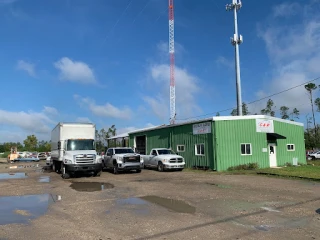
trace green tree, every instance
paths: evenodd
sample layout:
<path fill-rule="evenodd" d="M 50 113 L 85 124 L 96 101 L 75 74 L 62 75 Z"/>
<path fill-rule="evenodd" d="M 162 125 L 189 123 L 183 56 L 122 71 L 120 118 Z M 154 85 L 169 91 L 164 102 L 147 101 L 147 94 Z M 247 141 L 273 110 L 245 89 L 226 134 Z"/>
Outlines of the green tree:
<path fill-rule="evenodd" d="M 313 121 L 315 132 L 316 136 L 317 134 L 317 130 L 315 118 L 314 112 L 313 95 L 313 91 L 317 89 L 317 86 L 313 83 L 309 83 L 304 86 L 307 91 L 309 95 L 310 102 L 312 109 L 312 115 Z"/>
<path fill-rule="evenodd" d="M 242 104 L 242 112 L 243 116 L 248 115 L 251 113 L 248 111 L 248 107 L 246 103 L 244 101 Z M 234 108 L 230 114 L 232 115 L 230 116 L 237 116 L 238 114 L 237 108 L 235 108 L 235 110 Z"/>
<path fill-rule="evenodd" d="M 281 106 L 280 109 L 280 114 L 282 119 L 289 119 L 289 117 L 288 112 L 289 108 L 285 106 Z"/>
<path fill-rule="evenodd" d="M 271 99 L 270 98 L 267 102 L 266 108 L 261 110 L 261 114 L 265 115 L 269 115 L 273 117 L 275 116 L 275 111 L 273 110 L 274 104 L 273 100 Z"/>
<path fill-rule="evenodd" d="M 34 135 L 29 135 L 24 141 L 25 148 L 29 151 L 35 151 L 37 149 L 38 141 L 36 136 Z"/>
<path fill-rule="evenodd" d="M 37 150 L 40 152 L 50 152 L 51 150 L 51 143 L 46 141 L 39 141 Z"/>
<path fill-rule="evenodd" d="M 292 121 L 294 121 L 294 117 L 295 118 L 299 119 L 300 111 L 296 108 L 295 107 L 291 113 L 290 112 L 291 120 Z"/>

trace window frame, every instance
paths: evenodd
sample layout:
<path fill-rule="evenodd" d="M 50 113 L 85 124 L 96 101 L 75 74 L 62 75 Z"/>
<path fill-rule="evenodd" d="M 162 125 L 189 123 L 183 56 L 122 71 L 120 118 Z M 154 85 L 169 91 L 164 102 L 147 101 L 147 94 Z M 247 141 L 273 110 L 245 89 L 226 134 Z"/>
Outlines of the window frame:
<path fill-rule="evenodd" d="M 176 148 L 177 152 L 185 152 L 185 145 L 181 145 L 182 144 L 176 146 Z M 182 147 L 183 146 L 183 151 L 180 151 L 179 148 L 180 147 Z"/>
<path fill-rule="evenodd" d="M 195 156 L 205 156 L 205 143 L 198 143 L 196 144 L 195 145 Z M 197 151 L 197 146 L 199 145 L 203 145 L 203 151 L 204 149 L 203 154 L 198 154 Z"/>
<path fill-rule="evenodd" d="M 290 152 L 295 151 L 295 144 L 286 144 L 287 150 L 288 151 L 292 151 Z M 288 146 L 293 146 L 293 149 L 288 149 Z"/>
<path fill-rule="evenodd" d="M 241 156 L 252 156 L 252 144 L 250 143 L 240 143 L 240 152 Z M 246 151 L 246 146 L 249 145 L 250 147 L 250 154 L 247 154 Z M 245 152 L 243 155 L 242 150 L 242 145 L 245 145 Z"/>

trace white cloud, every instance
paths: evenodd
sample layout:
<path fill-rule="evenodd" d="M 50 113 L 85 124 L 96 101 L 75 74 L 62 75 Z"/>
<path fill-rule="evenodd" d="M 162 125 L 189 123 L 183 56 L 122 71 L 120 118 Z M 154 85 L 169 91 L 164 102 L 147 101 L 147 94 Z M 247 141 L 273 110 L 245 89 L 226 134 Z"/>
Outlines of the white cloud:
<path fill-rule="evenodd" d="M 230 60 L 222 56 L 219 56 L 216 61 L 216 62 L 218 65 L 222 65 L 228 68 L 229 69 L 234 69 L 235 67 L 235 65 L 234 60 Z"/>
<path fill-rule="evenodd" d="M 0 109 L 0 124 L 2 125 L 2 129 L 6 129 L 5 130 L 0 131 L 0 142 L 17 141 L 21 141 L 26 138 L 27 135 L 34 134 L 40 139 L 46 139 L 46 140 L 50 139 L 50 133 L 53 127 L 57 123 L 52 118 L 47 116 L 47 109 L 55 109 L 50 107 L 46 107 L 40 112 L 35 112 L 31 111 L 25 112 L 26 111 L 14 112 Z"/>
<path fill-rule="evenodd" d="M 35 69 L 35 65 L 31 63 L 29 63 L 23 60 L 19 60 L 17 64 L 17 69 L 25 71 L 32 77 L 36 77 Z"/>
<path fill-rule="evenodd" d="M 76 122 L 83 123 L 92 123 L 92 122 L 89 118 L 85 117 L 78 117 L 76 120 Z"/>
<path fill-rule="evenodd" d="M 109 103 L 105 103 L 104 105 L 97 105 L 93 99 L 89 98 L 84 98 L 78 95 L 74 95 L 74 97 L 78 102 L 81 106 L 88 108 L 94 115 L 102 117 L 109 117 L 121 119 L 131 119 L 132 115 L 132 110 L 128 107 L 118 108 L 113 105 Z"/>
<path fill-rule="evenodd" d="M 291 21 L 292 25 L 282 24 L 272 18 L 267 21 L 264 26 L 260 26 L 258 31 L 260 37 L 264 40 L 273 70 L 273 76 L 271 80 L 265 83 L 264 90 L 259 90 L 255 95 L 269 95 L 303 83 L 318 77 L 320 73 L 320 22 L 320 18 L 316 15 L 310 16 L 310 9 L 312 9 L 312 3 L 317 1 L 312 1 L 307 5 L 301 6 L 302 10 L 299 16 L 304 20 L 299 22 Z M 310 111 L 309 100 L 303 85 L 285 93 L 272 97 L 278 109 L 282 104 L 292 108 L 296 107 L 302 112 Z M 277 6 L 272 16 L 280 14 L 281 5 Z M 265 105 L 265 103 L 258 103 L 257 106 L 261 109 L 261 104 Z M 274 20 L 278 24 L 272 24 Z M 314 93 L 318 94 L 318 90 Z"/>
<path fill-rule="evenodd" d="M 52 107 L 44 106 L 44 108 L 43 112 L 47 114 L 53 115 L 57 115 L 58 113 L 57 109 L 56 109 Z"/>
<path fill-rule="evenodd" d="M 180 68 L 176 66 L 175 68 L 176 98 L 176 106 L 177 118 L 179 119 L 196 115 L 202 111 L 196 102 L 196 97 L 200 92 L 199 83 L 199 79 L 195 76 L 192 75 L 185 69 Z M 170 74 L 169 76 L 170 69 L 169 65 L 163 64 L 158 64 L 150 67 L 149 72 L 151 79 L 153 88 L 156 95 L 152 95 L 146 96 L 143 99 L 151 108 L 156 116 L 165 121 L 169 121 L 169 105 L 170 101 L 169 98 L 170 94 L 169 90 L 170 80 Z"/>
<path fill-rule="evenodd" d="M 60 79 L 66 81 L 76 82 L 86 84 L 93 84 L 97 82 L 93 70 L 86 63 L 79 61 L 74 61 L 66 57 L 63 57 L 58 61 L 54 63 L 54 65 L 60 72 Z"/>
<path fill-rule="evenodd" d="M 273 16 L 276 17 L 289 17 L 294 15 L 298 13 L 298 12 L 301 8 L 301 6 L 297 3 L 296 2 L 290 3 L 286 2 L 288 3 L 283 3 L 275 6 L 273 9 Z"/>

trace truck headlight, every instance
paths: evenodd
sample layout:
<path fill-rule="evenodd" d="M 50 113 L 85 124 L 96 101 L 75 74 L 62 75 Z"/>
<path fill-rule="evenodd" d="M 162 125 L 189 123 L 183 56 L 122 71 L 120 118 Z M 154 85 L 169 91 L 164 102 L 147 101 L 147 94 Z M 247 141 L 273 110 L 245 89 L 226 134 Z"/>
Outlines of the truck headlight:
<path fill-rule="evenodd" d="M 72 160 L 66 159 L 65 160 L 66 165 L 67 164 L 71 164 L 72 162 Z"/>
<path fill-rule="evenodd" d="M 122 163 L 123 159 L 120 157 L 117 158 L 118 163 Z"/>

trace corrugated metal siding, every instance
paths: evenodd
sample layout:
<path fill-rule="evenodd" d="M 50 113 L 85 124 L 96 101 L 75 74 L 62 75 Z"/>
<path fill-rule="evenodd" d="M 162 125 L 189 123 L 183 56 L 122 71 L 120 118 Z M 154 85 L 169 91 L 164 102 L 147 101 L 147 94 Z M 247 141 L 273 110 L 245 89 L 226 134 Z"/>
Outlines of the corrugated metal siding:
<path fill-rule="evenodd" d="M 262 149 L 267 147 L 266 133 L 257 133 L 256 128 L 255 119 L 250 119 L 248 120 L 234 120 L 218 121 L 214 122 L 216 135 L 216 154 L 218 171 L 223 171 L 227 169 L 232 166 L 237 166 L 242 164 L 253 163 L 258 163 L 261 168 L 269 167 L 269 156 L 267 152 L 263 152 Z M 241 143 L 251 143 L 252 155 L 241 155 Z"/>
<path fill-rule="evenodd" d="M 274 128 L 275 132 L 282 135 L 286 137 L 288 139 L 278 139 L 277 142 L 276 154 L 277 156 L 277 162 L 278 166 L 280 166 L 284 165 L 288 162 L 293 164 L 293 158 L 298 158 L 298 162 L 304 164 L 306 164 L 305 146 L 304 137 L 304 130 L 303 126 L 299 126 L 285 123 L 281 122 L 274 121 Z M 295 146 L 295 151 L 287 151 L 287 144 L 294 144 Z"/>
<path fill-rule="evenodd" d="M 206 166 L 215 169 L 213 158 L 213 140 L 212 133 L 208 134 L 193 135 L 193 124 L 187 124 L 174 127 L 159 129 L 137 133 L 129 134 L 130 140 L 130 146 L 134 146 L 134 140 L 135 136 L 147 135 L 147 149 L 148 155 L 152 148 L 167 148 L 172 147 L 173 151 L 177 152 L 177 145 L 185 145 L 185 152 L 179 152 L 179 154 L 185 158 L 186 162 L 186 167 L 201 166 Z M 195 144 L 199 144 L 204 142 L 205 146 L 205 156 L 195 156 Z"/>

